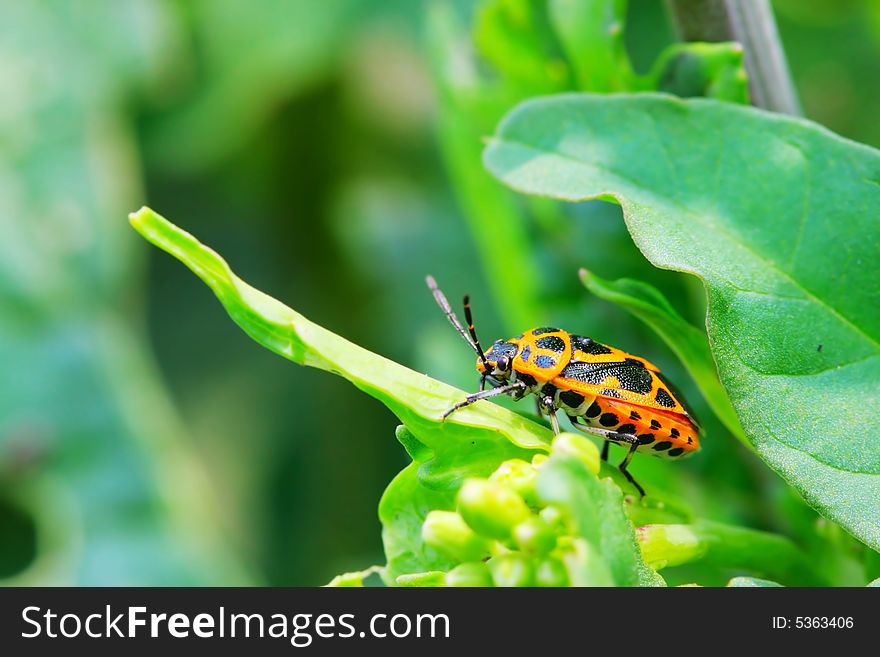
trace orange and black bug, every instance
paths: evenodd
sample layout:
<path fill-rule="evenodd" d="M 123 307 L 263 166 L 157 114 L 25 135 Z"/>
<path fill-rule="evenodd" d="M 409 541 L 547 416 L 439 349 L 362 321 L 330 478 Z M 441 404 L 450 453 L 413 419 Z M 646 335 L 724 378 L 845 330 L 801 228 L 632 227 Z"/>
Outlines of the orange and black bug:
<path fill-rule="evenodd" d="M 535 394 L 539 414 L 548 416 L 556 435 L 560 432 L 557 412 L 562 409 L 576 429 L 604 439 L 602 458 L 607 461 L 609 444 L 614 443 L 628 446 L 628 452 L 618 468 L 643 496 L 644 491 L 627 470 L 631 458 L 638 451 L 666 458 L 678 458 L 699 449 L 699 426 L 684 405 L 680 394 L 674 391 L 656 366 L 644 359 L 578 335 L 553 327 L 536 328 L 508 340 L 497 340 L 484 353 L 474 328 L 468 297 L 464 296 L 464 308 L 467 330 L 463 328 L 432 276 L 425 279 L 438 304 L 456 329 L 477 354 L 476 368 L 480 374 L 480 390 L 455 405 L 444 414 L 444 419 L 458 409 L 485 398 L 504 394 L 518 400 L 529 394 Z"/>

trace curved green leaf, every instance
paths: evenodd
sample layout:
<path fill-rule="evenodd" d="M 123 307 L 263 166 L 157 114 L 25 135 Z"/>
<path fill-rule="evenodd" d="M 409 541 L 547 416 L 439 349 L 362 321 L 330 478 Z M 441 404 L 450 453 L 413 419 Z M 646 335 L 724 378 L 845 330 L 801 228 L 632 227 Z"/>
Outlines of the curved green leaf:
<path fill-rule="evenodd" d="M 485 163 L 496 176 L 518 191 L 573 201 L 597 198 L 619 201 L 634 241 L 655 266 L 693 273 L 704 280 L 708 293 L 708 334 L 720 376 L 745 431 L 761 458 L 801 492 L 809 503 L 875 549 L 880 547 L 880 427 L 873 411 L 880 402 L 880 226 L 875 219 L 880 198 L 880 157 L 876 151 L 843 139 L 809 122 L 709 100 L 682 100 L 655 94 L 608 96 L 570 95 L 533 100 L 510 113 L 485 152 Z"/>
<path fill-rule="evenodd" d="M 419 442 L 431 450 L 431 457 L 420 466 L 424 483 L 437 488 L 455 488 L 464 476 L 487 475 L 504 458 L 530 458 L 533 450 L 547 450 L 551 432 L 540 425 L 490 402 L 480 402 L 460 410 L 445 421 L 441 419 L 444 412 L 465 396 L 463 392 L 366 350 L 315 324 L 273 298 L 253 288 L 237 277 L 219 255 L 147 207 L 129 216 L 133 227 L 148 240 L 182 261 L 213 290 L 231 317 L 247 334 L 264 347 L 299 364 L 325 370 L 344 377 L 360 389 L 381 401 L 402 421 Z M 485 464 L 484 472 L 474 468 L 473 463 Z M 433 303 L 426 291 L 426 303 Z"/>

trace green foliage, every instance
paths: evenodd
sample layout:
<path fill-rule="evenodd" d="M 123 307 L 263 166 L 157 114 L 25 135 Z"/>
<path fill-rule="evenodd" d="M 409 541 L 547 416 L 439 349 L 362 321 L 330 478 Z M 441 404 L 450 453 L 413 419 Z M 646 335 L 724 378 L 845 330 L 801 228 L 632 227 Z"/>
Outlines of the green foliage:
<path fill-rule="evenodd" d="M 572 201 L 599 198 L 620 202 L 635 243 L 656 266 L 694 273 L 704 281 L 708 292 L 708 336 L 719 374 L 746 433 L 762 459 L 800 491 L 809 503 L 872 547 L 880 547 L 877 501 L 880 496 L 880 431 L 868 410 L 880 401 L 876 384 L 880 377 L 880 283 L 876 255 L 880 241 L 870 209 L 878 203 L 880 159 L 875 151 L 842 139 L 810 123 L 711 101 L 684 101 L 656 95 L 606 97 L 575 95 L 526 102 L 506 119 L 485 154 L 486 164 L 501 180 L 518 191 Z"/>
<path fill-rule="evenodd" d="M 627 0 L 487 0 L 476 5 L 472 42 L 467 38 L 468 21 L 447 3 L 434 2 L 429 20 L 430 50 L 441 107 L 439 118 L 440 144 L 456 191 L 480 253 L 486 276 L 497 300 L 505 299 L 498 309 L 508 330 L 515 333 L 545 321 L 547 316 L 571 312 L 551 300 L 571 282 L 562 257 L 572 245 L 565 218 L 555 205 L 535 203 L 523 205 L 488 175 L 480 164 L 480 143 L 517 102 L 536 95 L 573 90 L 604 92 L 661 89 L 689 95 L 703 94 L 735 102 L 748 102 L 741 48 L 733 44 L 673 44 L 661 54 L 648 76 L 635 74 L 623 45 Z M 517 267 L 498 267 L 493 264 L 498 235 L 504 235 L 506 256 Z M 517 290 L 516 299 L 508 299 L 511 288 Z"/>
<path fill-rule="evenodd" d="M 0 555 L 0 576 L 4 583 L 26 585 L 176 585 L 241 584 L 254 581 L 218 534 L 216 501 L 169 400 L 142 335 L 123 310 L 132 298 L 141 260 L 130 251 L 131 235 L 117 218 L 139 200 L 141 183 L 134 136 L 122 99 L 154 82 L 162 68 L 169 8 L 163 3 L 97 1 L 75 6 L 7 3 L 0 7 L 0 70 L 6 101 L 0 116 L 0 493 L 0 534 L 11 554 Z M 187 495 L 180 495 L 180 481 L 186 481 Z"/>

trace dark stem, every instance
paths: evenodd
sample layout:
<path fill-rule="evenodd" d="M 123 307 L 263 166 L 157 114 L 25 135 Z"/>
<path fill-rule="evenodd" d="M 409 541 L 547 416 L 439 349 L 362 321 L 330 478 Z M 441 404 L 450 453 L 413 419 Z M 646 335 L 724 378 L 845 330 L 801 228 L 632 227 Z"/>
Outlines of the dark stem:
<path fill-rule="evenodd" d="M 684 41 L 702 41 L 709 42 L 736 41 L 742 45 L 752 101 L 755 106 L 790 115 L 801 115 L 801 110 L 778 33 L 774 16 L 768 0 L 667 0 L 667 5 L 679 38 Z"/>

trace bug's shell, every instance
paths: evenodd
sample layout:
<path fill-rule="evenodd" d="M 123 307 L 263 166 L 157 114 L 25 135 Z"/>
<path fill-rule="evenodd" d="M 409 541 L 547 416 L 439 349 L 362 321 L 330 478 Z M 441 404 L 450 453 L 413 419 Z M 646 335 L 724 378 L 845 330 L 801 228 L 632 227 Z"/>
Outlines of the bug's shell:
<path fill-rule="evenodd" d="M 517 379 L 525 381 L 532 390 L 553 398 L 559 408 L 570 415 L 577 416 L 591 426 L 636 435 L 640 442 L 639 451 L 674 458 L 699 449 L 699 428 L 683 404 L 680 394 L 673 391 L 656 366 L 644 359 L 594 341 L 588 337 L 573 335 L 558 328 L 544 327 L 531 330 L 516 338 L 497 342 L 486 356 L 491 364 L 495 352 L 513 356 L 512 367 Z M 483 364 L 477 360 L 477 370 L 484 372 Z"/>

